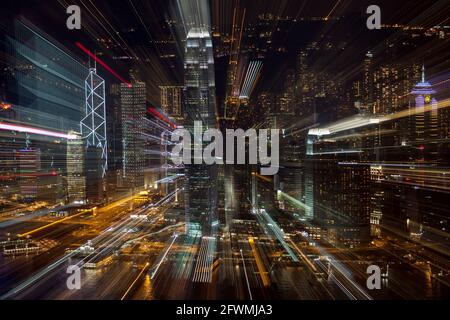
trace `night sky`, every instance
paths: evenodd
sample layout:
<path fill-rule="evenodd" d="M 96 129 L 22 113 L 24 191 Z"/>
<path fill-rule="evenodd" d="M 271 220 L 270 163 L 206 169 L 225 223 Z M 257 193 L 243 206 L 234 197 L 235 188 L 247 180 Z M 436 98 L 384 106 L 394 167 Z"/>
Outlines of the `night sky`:
<path fill-rule="evenodd" d="M 102 1 L 26 0 L 2 1 L 3 10 L 0 14 L 3 29 L 9 29 L 13 18 L 26 19 L 66 47 L 81 61 L 87 64 L 87 59 L 74 44 L 79 41 L 96 53 L 116 71 L 127 78 L 131 64 L 113 57 L 129 56 L 144 63 L 139 67 L 142 78 L 148 84 L 148 101 L 158 105 L 159 97 L 158 85 L 181 85 L 183 81 L 183 73 L 182 44 L 176 42 L 174 27 L 168 25 L 167 21 L 173 17 L 175 1 L 152 0 Z M 320 44 L 331 42 L 340 49 L 327 55 L 315 57 L 314 67 L 318 70 L 325 70 L 334 75 L 343 83 L 350 82 L 357 74 L 365 53 L 369 50 L 376 51 L 384 41 L 389 40 L 394 43 L 400 41 L 395 29 L 370 30 L 366 29 L 366 9 L 373 1 L 279 1 L 265 0 L 229 1 L 215 0 L 210 2 L 210 14 L 213 28 L 223 33 L 231 31 L 231 23 L 235 6 L 246 12 L 244 27 L 256 23 L 260 14 L 269 13 L 283 17 L 288 16 L 299 20 L 314 17 L 329 17 L 329 21 L 283 21 L 273 24 L 274 35 L 272 41 L 274 45 L 286 49 L 282 52 L 269 51 L 256 92 L 263 90 L 277 90 L 280 83 L 279 78 L 290 68 L 295 68 L 298 52 L 314 41 Z M 404 24 L 427 27 L 431 27 L 448 19 L 448 11 L 442 10 L 442 1 L 377 1 L 382 13 L 382 24 Z M 226 69 L 229 57 L 221 55 L 215 58 L 217 96 L 220 103 L 224 96 L 226 79 Z M 64 9 L 71 4 L 79 4 L 82 11 L 82 30 L 69 30 L 65 27 L 67 16 Z M 428 69 L 433 68 L 433 62 L 430 58 L 432 52 L 420 49 L 420 42 L 413 46 L 417 52 L 403 51 L 396 52 L 397 57 L 404 59 L 413 53 L 415 59 L 427 59 L 429 64 Z M 111 33 L 117 37 L 110 43 L 103 43 L 99 39 L 111 39 Z M 173 59 L 159 59 L 164 54 L 175 54 Z"/>

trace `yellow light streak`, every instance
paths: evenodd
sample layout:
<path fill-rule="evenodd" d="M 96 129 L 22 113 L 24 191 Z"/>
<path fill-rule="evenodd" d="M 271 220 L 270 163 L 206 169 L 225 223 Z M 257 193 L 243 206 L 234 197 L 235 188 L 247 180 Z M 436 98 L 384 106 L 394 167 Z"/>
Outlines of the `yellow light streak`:
<path fill-rule="evenodd" d="M 46 225 L 32 230 L 26 233 L 18 235 L 20 236 L 18 237 L 24 237 L 32 234 L 45 229 L 52 226 L 63 222 L 82 215 L 87 213 L 91 211 L 93 209 L 87 209 L 89 210 L 85 210 L 77 214 L 64 218 Z"/>
<path fill-rule="evenodd" d="M 251 247 L 253 255 L 255 259 L 259 273 L 263 283 L 264 287 L 269 287 L 270 285 L 270 280 L 267 274 L 267 272 L 265 268 L 256 246 L 252 237 L 248 237 L 248 241 Z"/>

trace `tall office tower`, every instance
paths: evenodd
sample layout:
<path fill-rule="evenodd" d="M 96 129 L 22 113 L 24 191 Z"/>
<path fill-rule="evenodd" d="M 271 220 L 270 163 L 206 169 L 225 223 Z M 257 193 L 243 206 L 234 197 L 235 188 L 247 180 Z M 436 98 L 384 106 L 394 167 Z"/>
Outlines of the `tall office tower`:
<path fill-rule="evenodd" d="M 145 124 L 146 110 L 146 84 L 142 82 L 135 82 L 130 85 L 126 84 L 121 84 L 121 109 L 122 129 L 123 167 L 122 171 L 124 180 L 125 187 L 138 189 L 144 187 L 144 168 L 145 164 L 144 151 L 144 141 L 141 136 L 142 130 Z"/>
<path fill-rule="evenodd" d="M 370 189 L 371 183 L 370 166 L 350 165 L 339 165 L 336 159 L 328 159 L 320 158 L 313 163 L 314 183 L 313 189 L 314 195 L 314 219 L 322 229 L 324 233 L 324 238 L 332 245 L 347 247 L 354 247 L 368 243 L 370 232 L 370 209 L 371 204 Z"/>
<path fill-rule="evenodd" d="M 242 92 L 240 87 L 242 83 L 244 83 L 239 74 L 239 66 L 241 65 L 240 60 L 241 36 L 239 36 L 241 33 L 241 23 L 245 18 L 245 12 L 236 7 L 233 15 L 235 22 L 231 28 L 231 36 L 229 39 L 229 48 L 225 49 L 229 52 L 229 58 L 227 67 L 225 100 L 222 108 L 218 113 L 219 118 L 224 121 L 223 125 L 228 126 L 232 119 L 236 118 L 240 103 L 240 96 Z M 253 61 L 249 64 L 255 63 Z"/>
<path fill-rule="evenodd" d="M 283 87 L 283 92 L 279 100 L 279 105 L 280 103 L 279 109 L 280 113 L 294 115 L 295 113 L 294 107 L 295 105 L 296 83 L 296 78 L 294 70 L 290 70 L 287 71 Z"/>
<path fill-rule="evenodd" d="M 160 86 L 160 102 L 162 110 L 168 115 L 178 121 L 182 120 L 182 104 L 183 86 Z"/>
<path fill-rule="evenodd" d="M 310 221 L 314 219 L 314 160 L 307 156 L 304 161 L 304 200 L 305 207 L 304 211 L 304 220 Z"/>
<path fill-rule="evenodd" d="M 21 149 L 23 145 L 22 139 L 12 139 L 7 135 L 0 135 L 0 163 L 3 165 L 0 165 L 0 175 L 3 179 L 0 179 L 0 192 L 5 199 L 15 196 L 14 195 L 19 193 L 18 188 L 18 184 L 20 177 L 16 176 L 18 162 L 16 159 L 17 153 L 13 151 L 16 150 Z"/>
<path fill-rule="evenodd" d="M 315 97 L 318 92 L 318 79 L 310 64 L 311 54 L 307 51 L 303 51 L 299 53 L 297 61 L 297 80 L 295 112 L 296 115 L 302 118 L 302 126 L 307 127 L 316 123 L 315 102 Z M 306 133 L 301 137 L 306 139 Z"/>
<path fill-rule="evenodd" d="M 315 71 L 312 66 L 312 60 L 314 55 L 317 54 L 319 49 L 313 46 L 309 46 L 306 50 L 302 51 L 298 54 L 296 67 L 297 69 L 297 75 L 298 89 L 299 93 L 308 94 L 308 93 L 313 94 L 317 92 L 317 88 L 318 82 L 317 75 Z"/>
<path fill-rule="evenodd" d="M 300 161 L 300 140 L 298 134 L 293 134 L 285 135 L 285 129 L 291 127 L 293 118 L 287 110 L 281 111 L 278 106 L 270 115 L 269 122 L 270 128 L 280 130 L 282 134 L 280 138 L 280 144 L 279 148 L 280 156 L 280 167 L 277 174 L 273 178 L 273 185 L 272 183 L 274 200 L 280 210 L 298 213 L 298 210 L 292 200 L 296 200 L 300 201 L 302 194 L 302 175 Z M 283 195 L 287 195 L 289 197 L 283 197 Z M 279 101 L 282 99 L 276 99 Z"/>
<path fill-rule="evenodd" d="M 22 149 L 17 151 L 16 156 L 18 162 L 19 184 L 19 196 L 22 200 L 27 202 L 31 202 L 36 200 L 38 195 L 38 174 L 41 168 L 41 153 L 39 149 L 30 149 Z"/>
<path fill-rule="evenodd" d="M 415 101 L 415 105 L 412 110 L 410 120 L 411 124 L 410 128 L 411 132 L 411 139 L 413 143 L 419 145 L 417 153 L 414 157 L 417 160 L 436 160 L 438 148 L 436 142 L 439 137 L 438 126 L 439 122 L 438 115 L 438 102 L 434 96 L 436 92 L 430 83 L 425 80 L 425 68 L 423 65 L 422 72 L 422 80 L 415 86 L 411 92 Z M 426 112 L 427 107 L 432 109 Z M 422 146 L 418 144 L 423 143 Z"/>
<path fill-rule="evenodd" d="M 88 146 L 86 150 L 85 172 L 86 174 L 86 196 L 87 202 L 92 204 L 99 203 L 103 200 L 103 190 L 102 173 L 103 169 L 102 166 L 101 155 L 103 151 L 101 147 Z"/>
<path fill-rule="evenodd" d="M 365 58 L 363 64 L 363 71 L 362 94 L 362 98 L 363 108 L 367 109 L 370 113 L 374 112 L 372 104 L 373 104 L 373 89 L 374 91 L 373 84 L 373 55 L 370 51 L 366 53 Z"/>
<path fill-rule="evenodd" d="M 122 146 L 121 105 L 121 91 L 120 84 L 112 84 L 109 89 L 109 96 L 110 98 L 109 103 L 112 112 L 108 112 L 107 117 L 108 138 L 109 160 L 108 167 L 110 170 L 117 171 L 122 169 Z"/>
<path fill-rule="evenodd" d="M 298 214 L 303 219 L 307 220 L 305 209 L 298 204 L 302 202 L 304 194 L 304 188 L 303 184 L 304 180 L 304 163 L 303 161 L 301 137 L 297 134 L 292 134 L 290 137 L 283 136 L 280 142 L 280 168 L 277 176 L 279 180 L 278 190 L 279 190 L 289 197 L 282 197 L 277 199 L 280 208 L 294 214 Z M 276 196 L 280 195 L 278 192 Z"/>
<path fill-rule="evenodd" d="M 183 86 L 160 86 L 160 103 L 162 111 L 177 123 L 183 123 L 182 109 L 183 99 Z M 173 175 L 173 172 L 169 172 L 169 164 L 170 160 L 167 154 L 170 142 L 170 132 L 158 129 L 155 133 L 158 136 L 164 135 L 160 144 L 159 142 L 161 154 L 159 157 L 160 165 L 163 169 L 160 173 L 160 180 L 172 175 Z M 162 186 L 165 194 L 172 192 L 176 189 L 177 183 L 164 183 Z M 150 159 L 150 165 L 156 165 L 156 159 Z M 154 121 L 159 121 L 156 117 Z M 178 198 L 178 192 L 176 196 Z M 149 144 L 148 140 L 147 144 Z"/>
<path fill-rule="evenodd" d="M 14 117 L 23 124 L 28 124 L 34 127 L 41 127 L 60 132 L 67 132 L 71 130 L 78 131 L 85 103 L 84 81 L 88 72 L 87 68 L 69 55 L 62 45 L 30 23 L 23 19 L 16 19 L 11 27 L 14 31 L 10 33 L 6 31 L 4 42 L 8 60 L 6 100 L 14 105 Z"/>
<path fill-rule="evenodd" d="M 120 84 L 112 84 L 106 88 L 110 91 L 107 93 L 108 99 L 108 111 L 106 115 L 108 148 L 108 169 L 105 180 L 107 201 L 108 203 L 114 200 L 116 195 L 120 194 L 119 189 L 122 189 L 123 185 L 122 162 L 122 138 L 121 113 Z"/>
<path fill-rule="evenodd" d="M 185 98 L 184 123 L 186 128 L 192 132 L 198 128 L 194 128 L 194 121 L 197 125 L 201 122 L 204 130 L 216 127 L 216 107 L 214 62 L 212 42 L 209 31 L 205 28 L 193 28 L 188 32 L 185 51 Z M 215 236 L 218 228 L 217 205 L 217 165 L 192 164 L 186 166 L 186 182 L 185 193 L 186 223 L 187 233 L 192 236 Z M 198 144 L 198 140 L 192 142 Z"/>
<path fill-rule="evenodd" d="M 383 181 L 384 177 L 383 166 L 371 165 L 370 169 L 371 173 L 371 200 L 370 223 L 370 230 L 371 236 L 378 237 L 381 235 L 381 229 L 380 224 L 383 219 L 383 213 L 386 190 L 383 187 Z"/>
<path fill-rule="evenodd" d="M 260 92 L 257 98 L 256 109 L 258 110 L 257 114 L 262 118 L 257 120 L 261 120 L 265 121 L 270 115 L 270 114 L 275 107 L 275 99 L 274 95 L 270 92 L 266 91 Z"/>
<path fill-rule="evenodd" d="M 420 80 L 420 67 L 416 64 L 409 64 L 404 66 L 394 63 L 390 63 L 381 66 L 378 68 L 372 71 L 373 81 L 372 101 L 374 110 L 376 114 L 389 114 L 407 108 L 408 104 L 408 96 L 412 87 Z"/>
<path fill-rule="evenodd" d="M 78 138 L 74 139 L 67 139 L 67 154 L 66 158 L 67 166 L 67 183 L 68 203 L 85 203 L 86 199 L 86 179 L 84 174 L 85 164 L 85 152 L 84 141 L 81 136 L 77 133 L 72 131 L 68 133 L 74 135 Z"/>
<path fill-rule="evenodd" d="M 101 149 L 101 155 L 102 177 L 105 177 L 108 164 L 106 117 L 105 96 L 105 83 L 103 79 L 97 75 L 95 68 L 90 68 L 88 76 L 85 81 L 86 105 L 85 106 L 85 115 L 81 122 L 81 130 L 83 138 L 86 138 L 86 147 L 96 147 Z"/>

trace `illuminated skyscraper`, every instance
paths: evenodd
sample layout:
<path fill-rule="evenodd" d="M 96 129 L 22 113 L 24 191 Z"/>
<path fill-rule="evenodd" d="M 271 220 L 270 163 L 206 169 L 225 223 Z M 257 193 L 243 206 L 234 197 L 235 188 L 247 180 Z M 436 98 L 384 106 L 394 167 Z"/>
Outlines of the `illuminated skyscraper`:
<path fill-rule="evenodd" d="M 19 184 L 19 190 L 20 198 L 24 201 L 30 202 L 36 200 L 38 195 L 38 175 L 41 168 L 41 153 L 39 149 L 33 149 L 28 149 L 17 150 L 16 158 L 18 162 Z"/>
<path fill-rule="evenodd" d="M 184 122 L 186 128 L 192 132 L 194 131 L 194 121 L 201 121 L 204 130 L 216 127 L 216 109 L 215 86 L 214 63 L 212 41 L 209 31 L 205 28 L 192 28 L 187 35 L 185 54 L 185 99 Z M 186 197 L 185 201 L 186 211 L 186 226 L 188 234 L 193 236 L 214 235 L 218 227 L 217 206 L 217 166 L 213 165 L 209 166 L 202 164 L 196 165 L 186 165 Z"/>
<path fill-rule="evenodd" d="M 412 87 L 416 84 L 420 77 L 420 66 L 416 64 L 401 65 L 397 63 L 389 63 L 383 65 L 372 71 L 373 82 L 372 99 L 374 113 L 379 114 L 387 114 L 404 109 L 408 104 L 408 95 Z"/>
<path fill-rule="evenodd" d="M 86 67 L 70 55 L 61 44 L 29 22 L 22 20 L 15 20 L 12 26 L 13 30 L 5 35 L 5 48 L 9 53 L 6 57 L 10 66 L 7 72 L 7 79 L 6 84 L 7 88 L 6 97 L 7 101 L 14 104 L 14 117 L 23 123 L 58 131 L 66 132 L 70 130 L 79 131 L 80 118 L 84 117 L 85 103 L 84 81 L 88 71 Z"/>
<path fill-rule="evenodd" d="M 67 140 L 67 155 L 66 159 L 67 163 L 67 182 L 68 202 L 71 203 L 75 202 L 78 203 L 84 203 L 86 199 L 86 179 L 84 174 L 85 156 L 84 140 L 82 139 L 80 135 L 74 132 L 70 132 L 70 134 L 79 136 L 77 139 L 71 139 Z"/>
<path fill-rule="evenodd" d="M 131 188 L 140 188 L 144 186 L 144 168 L 145 164 L 144 153 L 144 141 L 141 136 L 142 130 L 145 124 L 144 119 L 146 115 L 146 85 L 142 82 L 136 82 L 131 85 L 125 84 L 121 84 L 121 97 L 122 137 L 123 159 L 123 168 L 124 186 Z"/>
<path fill-rule="evenodd" d="M 106 123 L 105 91 L 105 83 L 103 79 L 97 75 L 95 68 L 90 68 L 88 76 L 85 81 L 86 102 L 85 111 L 85 116 L 81 121 L 81 130 L 83 138 L 85 138 L 87 147 L 96 147 L 101 149 L 101 155 L 102 177 L 105 176 L 107 168 L 107 146 Z"/>
<path fill-rule="evenodd" d="M 427 158 L 427 160 L 435 160 L 437 156 L 437 149 L 436 145 L 429 142 L 436 142 L 439 136 L 438 127 L 438 102 L 434 96 L 436 93 L 432 86 L 425 78 L 425 68 L 423 65 L 422 72 L 422 77 L 420 82 L 415 86 L 411 92 L 414 98 L 415 102 L 413 109 L 412 116 L 410 119 L 411 123 L 411 140 L 415 143 L 427 143 L 427 146 L 419 145 L 419 155 L 417 155 L 419 159 Z M 431 109 L 428 113 L 424 109 L 431 107 Z"/>
<path fill-rule="evenodd" d="M 325 239 L 336 246 L 353 247 L 368 243 L 370 231 L 370 188 L 371 182 L 370 177 L 370 166 L 346 165 L 340 165 L 336 163 L 336 159 L 321 159 L 314 162 L 314 219 L 323 230 Z"/>
<path fill-rule="evenodd" d="M 101 159 L 102 149 L 99 147 L 92 146 L 88 146 L 86 150 L 85 173 L 86 171 L 86 198 L 88 203 L 94 204 L 102 202 L 103 198 L 103 192 L 102 169 L 102 163 Z"/>
<path fill-rule="evenodd" d="M 366 53 L 363 65 L 363 77 L 362 88 L 363 108 L 369 110 L 369 112 L 373 112 L 372 106 L 373 102 L 373 89 L 374 91 L 373 84 L 373 55 L 370 51 Z"/>
<path fill-rule="evenodd" d="M 161 102 L 160 100 L 162 110 L 168 115 L 172 117 L 177 120 L 182 120 L 182 102 L 183 86 L 160 86 L 160 96 Z"/>

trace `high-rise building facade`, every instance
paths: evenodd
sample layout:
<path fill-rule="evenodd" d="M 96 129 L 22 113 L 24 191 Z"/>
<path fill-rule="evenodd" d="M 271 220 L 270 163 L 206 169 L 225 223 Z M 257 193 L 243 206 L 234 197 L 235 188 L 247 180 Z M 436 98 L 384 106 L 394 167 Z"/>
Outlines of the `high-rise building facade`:
<path fill-rule="evenodd" d="M 324 159 L 322 158 L 314 163 L 314 219 L 323 230 L 325 239 L 336 246 L 355 247 L 369 242 L 370 228 L 370 189 L 371 185 L 370 166 L 363 166 L 349 164 L 344 165 L 336 163 L 337 159 Z"/>
<path fill-rule="evenodd" d="M 101 158 L 102 148 L 93 146 L 88 146 L 86 150 L 85 173 L 86 171 L 86 198 L 88 203 L 93 204 L 102 202 L 103 198 L 103 194 L 102 163 Z"/>
<path fill-rule="evenodd" d="M 183 86 L 160 86 L 160 99 L 161 109 L 168 115 L 176 120 L 182 120 L 182 104 Z"/>
<path fill-rule="evenodd" d="M 16 151 L 16 158 L 18 162 L 19 184 L 19 196 L 23 201 L 27 202 L 31 202 L 36 200 L 38 196 L 38 175 L 41 169 L 41 153 L 39 149 L 27 148 Z"/>
<path fill-rule="evenodd" d="M 5 36 L 5 48 L 10 52 L 7 59 L 10 65 L 7 72 L 6 91 L 6 100 L 15 105 L 15 119 L 34 126 L 39 126 L 58 131 L 79 130 L 79 123 L 85 103 L 84 80 L 88 71 L 86 67 L 67 53 L 63 46 L 54 39 L 25 20 L 15 20 L 11 27 L 12 31 Z"/>
<path fill-rule="evenodd" d="M 439 130 L 438 126 L 439 122 L 438 102 L 435 96 L 436 92 L 431 85 L 425 78 L 425 68 L 423 65 L 422 72 L 422 77 L 420 82 L 416 84 L 411 92 L 411 94 L 414 99 L 413 107 L 410 109 L 411 113 L 410 122 L 410 142 L 418 146 L 416 154 L 412 156 L 417 160 L 437 160 L 438 147 L 436 143 L 439 137 Z M 425 142 L 428 146 L 424 146 Z"/>
<path fill-rule="evenodd" d="M 79 134 L 73 132 L 69 133 L 78 137 L 77 139 L 71 139 L 67 140 L 67 154 L 66 158 L 67 164 L 67 183 L 68 203 L 84 203 L 86 200 L 86 180 L 84 172 L 85 166 L 85 148 L 84 141 Z"/>
<path fill-rule="evenodd" d="M 105 177 L 108 164 L 107 140 L 106 121 L 105 88 L 105 81 L 99 76 L 98 76 L 95 68 L 91 68 L 85 81 L 86 101 L 84 117 L 81 121 L 81 131 L 83 136 L 86 140 L 87 147 L 96 147 L 101 149 L 101 154 L 100 154 L 102 169 L 102 177 Z"/>
<path fill-rule="evenodd" d="M 144 153 L 144 141 L 141 136 L 142 130 L 145 124 L 146 108 L 146 85 L 142 82 L 135 82 L 130 85 L 126 84 L 121 84 L 121 105 L 122 131 L 123 167 L 122 171 L 124 180 L 124 186 L 131 188 L 142 188 L 144 185 L 144 168 L 145 164 Z"/>
<path fill-rule="evenodd" d="M 185 97 L 184 124 L 187 129 L 194 133 L 194 126 L 202 122 L 203 130 L 216 127 L 216 102 L 213 48 L 210 33 L 206 28 L 193 28 L 188 32 L 185 51 Z M 217 206 L 217 165 L 192 164 L 186 166 L 186 183 L 185 192 L 186 222 L 187 234 L 194 236 L 214 235 L 218 227 Z"/>

